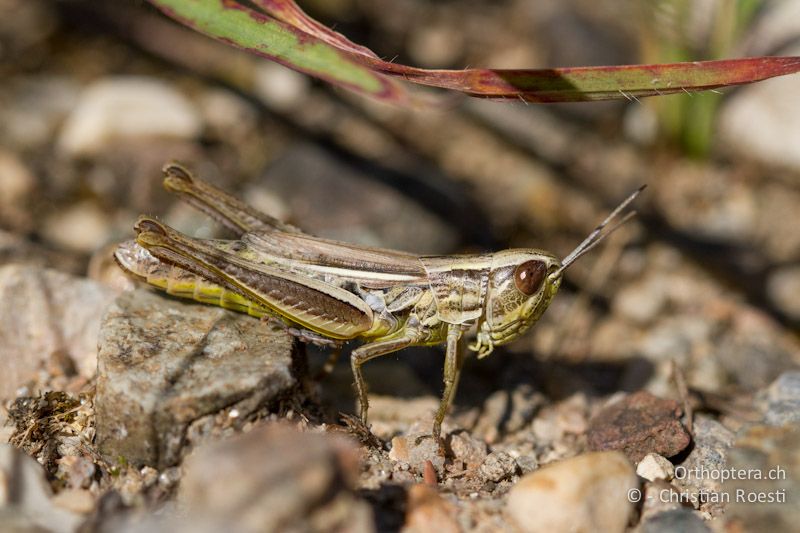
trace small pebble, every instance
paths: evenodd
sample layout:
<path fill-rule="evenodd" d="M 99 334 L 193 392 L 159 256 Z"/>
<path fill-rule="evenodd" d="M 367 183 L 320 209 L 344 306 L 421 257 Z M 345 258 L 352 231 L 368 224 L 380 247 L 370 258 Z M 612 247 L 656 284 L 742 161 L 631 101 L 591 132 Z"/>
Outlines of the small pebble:
<path fill-rule="evenodd" d="M 517 465 L 522 474 L 527 474 L 534 471 L 539 468 L 539 464 L 535 456 L 529 455 L 524 455 L 516 458 Z"/>
<path fill-rule="evenodd" d="M 523 532 L 584 531 L 623 532 L 628 524 L 628 519 L 634 507 L 628 493 L 639 486 L 633 467 L 621 452 L 593 452 L 550 464 L 523 477 L 510 491 L 507 498 L 507 511 L 509 516 Z"/>
<path fill-rule="evenodd" d="M 19 229 L 26 229 L 32 221 L 30 211 L 25 208 L 29 205 L 36 186 L 36 178 L 23 162 L 13 153 L 13 152 L 0 149 L 0 223 Z"/>
<path fill-rule="evenodd" d="M 60 133 L 58 144 L 60 149 L 71 156 L 90 156 L 100 154 L 115 142 L 145 138 L 169 138 L 194 139 L 202 130 L 202 121 L 193 104 L 172 86 L 158 79 L 135 76 L 120 76 L 106 78 L 96 82 L 84 90 L 77 105 L 67 119 Z"/>
<path fill-rule="evenodd" d="M 394 437 L 391 442 L 392 448 L 389 453 L 389 458 L 394 461 L 398 461 L 408 463 L 415 472 L 420 475 L 424 473 L 426 462 L 430 461 L 437 473 L 441 474 L 443 471 L 445 458 L 440 452 L 439 445 L 433 438 L 421 433 L 411 433 L 407 435 Z"/>
<path fill-rule="evenodd" d="M 309 77 L 273 62 L 261 61 L 254 74 L 255 78 L 255 95 L 267 105 L 280 111 L 287 111 L 295 108 L 304 100 L 310 89 Z"/>
<path fill-rule="evenodd" d="M 418 532 L 457 533 L 461 530 L 455 517 L 456 511 L 452 503 L 446 500 L 433 488 L 427 485 L 419 484 L 412 486 L 408 492 L 406 519 L 403 531 L 407 533 Z"/>
<path fill-rule="evenodd" d="M 87 488 L 95 475 L 96 469 L 94 462 L 87 457 L 79 456 L 65 456 L 57 460 L 59 473 L 63 472 L 63 474 L 67 481 L 69 487 L 74 489 Z"/>
<path fill-rule="evenodd" d="M 479 468 L 486 458 L 488 452 L 486 443 L 480 439 L 476 439 L 466 432 L 454 432 L 448 436 L 447 442 L 454 459 L 462 461 L 465 465 L 465 469 L 470 470 Z"/>
<path fill-rule="evenodd" d="M 767 279 L 767 295 L 772 303 L 781 311 L 794 320 L 800 320 L 800 298 L 797 297 L 800 292 L 800 265 L 794 265 L 775 270 Z"/>
<path fill-rule="evenodd" d="M 88 490 L 82 489 L 65 489 L 58 493 L 53 499 L 53 504 L 60 508 L 74 513 L 83 514 L 88 514 L 94 509 L 95 503 L 95 497 Z"/>
<path fill-rule="evenodd" d="M 424 464 L 423 473 L 423 478 L 425 483 L 430 486 L 435 487 L 438 485 L 438 480 L 436 472 L 431 461 L 427 460 Z"/>
<path fill-rule="evenodd" d="M 63 248 L 77 252 L 90 253 L 109 242 L 110 237 L 111 223 L 107 214 L 94 202 L 88 200 L 73 205 L 52 214 L 43 221 L 42 233 L 47 240 Z"/>
<path fill-rule="evenodd" d="M 654 453 L 649 453 L 641 460 L 637 466 L 636 474 L 649 481 L 654 481 L 659 479 L 668 481 L 672 479 L 674 475 L 674 467 L 671 462 L 662 456 Z"/>
<path fill-rule="evenodd" d="M 689 445 L 691 437 L 680 422 L 681 409 L 677 402 L 658 398 L 645 391 L 639 391 L 605 408 L 591 420 L 588 432 L 588 447 L 593 450 L 622 450 L 632 462 L 637 462 L 650 452 L 669 457 L 676 455 Z"/>
<path fill-rule="evenodd" d="M 653 322 L 658 316 L 666 304 L 669 288 L 666 278 L 654 276 L 652 280 L 628 285 L 616 294 L 613 304 L 614 311 L 637 324 L 647 324 Z"/>
<path fill-rule="evenodd" d="M 479 470 L 481 476 L 488 481 L 498 482 L 511 477 L 517 473 L 517 463 L 508 453 L 501 451 L 491 453 L 486 457 Z"/>

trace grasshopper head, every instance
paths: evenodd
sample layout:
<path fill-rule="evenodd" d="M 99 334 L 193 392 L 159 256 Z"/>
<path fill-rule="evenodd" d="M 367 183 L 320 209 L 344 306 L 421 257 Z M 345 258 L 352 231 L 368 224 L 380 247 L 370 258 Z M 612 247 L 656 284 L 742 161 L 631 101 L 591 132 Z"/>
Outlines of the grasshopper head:
<path fill-rule="evenodd" d="M 558 258 L 548 252 L 532 249 L 512 249 L 493 254 L 487 290 L 485 311 L 477 341 L 472 349 L 479 352 L 479 358 L 489 354 L 494 345 L 504 344 L 516 338 L 532 326 L 541 316 L 559 289 L 563 275 L 562 265 Z"/>
<path fill-rule="evenodd" d="M 624 210 L 644 188 L 643 185 L 621 203 L 593 232 L 562 260 L 545 251 L 532 249 L 508 250 L 493 254 L 484 312 L 475 343 L 469 347 L 483 357 L 492 352 L 494 346 L 506 343 L 518 337 L 528 329 L 541 317 L 560 287 L 564 272 L 567 268 L 635 214 L 630 212 L 604 233 L 606 226 Z"/>

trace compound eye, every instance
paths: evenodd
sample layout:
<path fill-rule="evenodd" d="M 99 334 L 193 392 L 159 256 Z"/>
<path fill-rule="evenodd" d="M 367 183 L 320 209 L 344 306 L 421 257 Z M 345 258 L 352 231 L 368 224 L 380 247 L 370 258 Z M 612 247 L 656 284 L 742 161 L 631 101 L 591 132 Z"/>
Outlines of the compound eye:
<path fill-rule="evenodd" d="M 532 260 L 519 265 L 516 269 L 514 275 L 514 279 L 517 289 L 527 296 L 531 296 L 539 290 L 546 275 L 547 269 L 544 261 Z"/>

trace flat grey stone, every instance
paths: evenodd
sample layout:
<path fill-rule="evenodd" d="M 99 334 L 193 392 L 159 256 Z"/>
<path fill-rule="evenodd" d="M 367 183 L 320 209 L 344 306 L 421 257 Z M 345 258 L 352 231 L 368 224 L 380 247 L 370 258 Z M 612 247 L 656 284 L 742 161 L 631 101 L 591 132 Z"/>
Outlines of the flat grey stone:
<path fill-rule="evenodd" d="M 123 295 L 110 306 L 103 320 L 99 342 L 97 392 L 96 401 L 98 449 L 108 460 L 115 462 L 122 458 L 133 465 L 147 464 L 161 469 L 175 464 L 180 460 L 185 442 L 187 426 L 199 418 L 232 406 L 231 418 L 244 419 L 251 412 L 289 393 L 298 383 L 293 373 L 293 339 L 285 332 L 275 330 L 256 319 L 217 307 L 183 302 L 144 290 L 137 290 Z"/>
<path fill-rule="evenodd" d="M 96 365 L 97 337 L 103 312 L 116 296 L 117 292 L 96 282 L 41 268 L 15 264 L 0 267 L 0 378 L 0 398 L 13 398 L 19 387 L 37 379 L 40 369 L 58 366 L 66 373 L 74 371 L 88 378 L 94 376 Z"/>

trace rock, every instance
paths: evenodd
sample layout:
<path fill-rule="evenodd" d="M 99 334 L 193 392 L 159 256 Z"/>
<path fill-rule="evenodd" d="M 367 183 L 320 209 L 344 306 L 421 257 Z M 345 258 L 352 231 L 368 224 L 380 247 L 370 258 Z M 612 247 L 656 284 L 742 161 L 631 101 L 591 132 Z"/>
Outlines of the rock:
<path fill-rule="evenodd" d="M 642 282 L 629 284 L 616 293 L 612 305 L 615 312 L 635 323 L 645 325 L 651 323 L 656 320 L 668 301 L 670 287 L 667 278 L 657 276 L 653 276 Z"/>
<path fill-rule="evenodd" d="M 754 195 L 750 186 L 742 180 L 733 180 L 730 171 L 723 168 L 695 162 L 685 161 L 671 166 L 654 185 L 651 196 L 656 206 L 671 226 L 695 237 L 730 243 L 742 243 L 748 241 L 755 232 L 759 211 L 758 196 Z"/>
<path fill-rule="evenodd" d="M 201 110 L 206 127 L 210 130 L 219 138 L 234 142 L 243 140 L 243 135 L 252 134 L 258 123 L 258 112 L 253 105 L 231 91 L 217 88 L 210 88 L 203 94 L 200 102 Z"/>
<path fill-rule="evenodd" d="M 93 201 L 84 201 L 55 212 L 43 220 L 42 235 L 52 243 L 72 251 L 84 253 L 89 253 L 108 243 L 110 239 L 111 225 L 110 217 Z"/>
<path fill-rule="evenodd" d="M 60 508 L 79 515 L 86 515 L 95 509 L 95 498 L 90 491 L 83 489 L 65 489 L 58 493 L 53 499 L 53 504 Z"/>
<path fill-rule="evenodd" d="M 35 460 L 8 444 L 1 444 L 0 449 L 0 510 L 7 511 L 21 523 L 27 523 L 47 531 L 58 533 L 71 533 L 75 531 L 82 520 L 80 516 L 56 506 L 51 497 L 51 490 L 45 478 L 43 469 Z M 10 517 L 2 516 L 3 528 L 11 521 Z M 38 529 L 31 529 L 22 531 L 33 531 Z"/>
<path fill-rule="evenodd" d="M 32 214 L 30 210 L 31 196 L 34 192 L 37 182 L 35 177 L 25 164 L 11 151 L 0 149 L 0 223 L 20 231 L 30 230 L 32 223 Z"/>
<path fill-rule="evenodd" d="M 518 469 L 516 461 L 508 453 L 501 451 L 496 451 L 489 454 L 479 468 L 479 474 L 487 481 L 498 482 L 516 475 Z"/>
<path fill-rule="evenodd" d="M 764 10 L 755 18 L 749 26 L 744 44 L 746 45 L 747 56 L 751 57 L 763 55 L 777 55 L 774 53 L 787 43 L 791 42 L 800 35 L 800 0 L 784 0 L 780 2 L 769 3 L 764 6 Z"/>
<path fill-rule="evenodd" d="M 57 478 L 65 480 L 68 487 L 75 489 L 88 488 L 94 477 L 96 470 L 95 464 L 89 458 L 81 456 L 66 456 L 57 460 L 58 466 Z"/>
<path fill-rule="evenodd" d="M 486 443 L 482 440 L 472 437 L 469 432 L 453 432 L 446 437 L 446 442 L 454 461 L 462 461 L 465 470 L 470 472 L 475 471 L 480 468 L 487 456 L 488 450 Z"/>
<path fill-rule="evenodd" d="M 419 475 L 423 475 L 426 461 L 430 461 L 439 475 L 443 473 L 445 458 L 441 452 L 439 444 L 430 435 L 430 422 L 423 423 L 428 430 L 422 430 L 421 425 L 416 424 L 409 430 L 408 434 L 394 437 L 391 442 L 392 447 L 389 453 L 389 458 L 393 461 L 407 464 Z"/>
<path fill-rule="evenodd" d="M 535 456 L 531 455 L 524 455 L 516 458 L 516 462 L 519 469 L 522 474 L 527 474 L 536 470 L 539 468 L 539 464 Z"/>
<path fill-rule="evenodd" d="M 725 509 L 726 531 L 795 531 L 800 520 L 800 426 L 771 427 L 758 425 L 747 428 L 739 436 L 728 454 L 728 467 L 742 473 L 724 483 L 724 490 L 731 500 Z"/>
<path fill-rule="evenodd" d="M 590 422 L 587 436 L 589 448 L 593 450 L 622 450 L 632 462 L 637 463 L 649 453 L 655 453 L 668 457 L 676 455 L 689 445 L 691 437 L 680 422 L 681 409 L 677 402 L 658 398 L 644 391 L 639 391 L 601 410 Z"/>
<path fill-rule="evenodd" d="M 621 452 L 593 452 L 547 465 L 523 477 L 510 491 L 507 497 L 507 515 L 523 532 L 587 531 L 624 532 L 633 507 L 628 493 L 639 486 L 633 467 Z"/>
<path fill-rule="evenodd" d="M 279 111 L 290 111 L 305 101 L 310 88 L 309 78 L 302 74 L 274 62 L 260 61 L 254 73 L 254 94 L 267 105 Z"/>
<path fill-rule="evenodd" d="M 796 424 L 800 423 L 800 371 L 794 371 L 782 374 L 766 391 L 767 407 L 765 415 L 765 422 L 770 425 L 781 426 L 787 424 Z"/>
<path fill-rule="evenodd" d="M 297 376 L 293 375 L 293 340 L 286 332 L 273 330 L 256 319 L 216 307 L 184 303 L 142 289 L 124 294 L 110 306 L 103 320 L 99 340 L 98 371 L 96 402 L 97 420 L 97 444 L 101 453 L 115 464 L 121 456 L 130 464 L 147 464 L 161 469 L 176 464 L 180 459 L 188 426 L 198 419 L 228 409 L 221 417 L 224 423 L 236 426 L 244 423 L 250 413 L 277 400 L 297 386 Z M 206 430 L 204 425 L 197 434 Z"/>
<path fill-rule="evenodd" d="M 720 338 L 713 343 L 711 357 L 717 360 L 728 375 L 729 380 L 748 390 L 754 390 L 767 386 L 785 371 L 796 369 L 799 362 L 800 346 L 796 340 L 783 333 L 778 325 L 763 313 L 740 308 L 734 315 L 730 329 Z"/>
<path fill-rule="evenodd" d="M 196 522 L 217 525 L 225 530 L 249 532 L 346 530 L 356 532 L 368 532 L 373 530 L 372 514 L 368 505 L 357 498 L 350 487 L 357 474 L 358 459 L 355 451 L 347 442 L 319 434 L 302 433 L 279 425 L 266 425 L 230 439 L 199 448 L 186 459 L 178 496 L 187 517 Z M 191 531 L 191 528 L 183 527 L 179 531 Z"/>
<path fill-rule="evenodd" d="M 667 511 L 656 514 L 642 523 L 639 529 L 640 533 L 710 533 L 711 531 L 697 514 L 689 510 L 681 508 Z"/>
<path fill-rule="evenodd" d="M 456 513 L 455 505 L 444 499 L 435 489 L 426 485 L 418 484 L 412 486 L 408 492 L 408 497 L 405 524 L 401 532 L 405 533 L 421 533 L 435 531 L 439 533 L 459 533 L 461 529 L 455 517 Z"/>
<path fill-rule="evenodd" d="M 751 157 L 772 164 L 785 165 L 800 169 L 800 155 L 796 148 L 800 142 L 800 111 L 796 105 L 795 97 L 800 91 L 800 78 L 796 76 L 784 76 L 749 86 L 732 95 L 721 109 L 718 123 L 721 141 L 734 153 Z M 792 56 L 800 55 L 800 48 L 796 46 L 782 50 L 780 55 Z"/>
<path fill-rule="evenodd" d="M 0 107 L 0 144 L 20 150 L 34 150 L 52 142 L 54 134 L 64 118 L 76 104 L 80 89 L 73 79 L 65 77 L 43 75 L 39 76 L 16 77 L 2 87 L 8 91 L 4 98 L 0 97 L 3 101 Z M 10 17 L 14 16 L 5 12 Z"/>
<path fill-rule="evenodd" d="M 800 292 L 800 266 L 788 266 L 776 270 L 770 274 L 767 280 L 767 295 L 772 303 L 782 312 L 794 321 L 800 321 L 800 300 L 797 296 Z"/>
<path fill-rule="evenodd" d="M 674 476 L 674 466 L 665 457 L 653 453 L 649 453 L 641 460 L 637 466 L 637 475 L 649 481 L 662 480 L 670 481 Z"/>
<path fill-rule="evenodd" d="M 4 43 L 0 57 L 7 66 L 6 70 L 12 72 L 19 70 L 26 58 L 33 54 L 44 54 L 43 49 L 47 48 L 47 41 L 59 28 L 57 10 L 52 6 L 35 2 L 30 2 L 23 0 L 1 0 L 0 5 L 8 18 L 0 22 L 0 42 Z"/>
<path fill-rule="evenodd" d="M 179 92 L 171 86 L 157 79 L 133 76 L 119 76 L 99 80 L 83 91 L 77 105 L 68 118 L 59 135 L 58 144 L 60 149 L 71 156 L 89 156 L 98 155 L 115 143 L 145 138 L 168 138 L 193 139 L 200 133 L 202 126 L 201 120 L 193 105 Z"/>
<path fill-rule="evenodd" d="M 772 265 L 786 265 L 778 266 L 767 275 L 768 291 L 771 277 L 779 273 L 785 268 L 791 268 L 790 263 L 797 263 L 800 259 L 800 234 L 793 230 L 795 225 L 784 223 L 788 220 L 793 220 L 796 216 L 796 206 L 800 204 L 800 190 L 790 183 L 776 180 L 764 183 L 753 184 L 757 191 L 760 206 L 757 235 L 752 243 L 762 249 L 768 256 Z M 776 299 L 767 292 L 775 305 L 784 305 L 785 299 Z M 790 307 L 797 305 L 789 303 Z"/>
<path fill-rule="evenodd" d="M 644 357 L 650 361 L 657 363 L 665 361 L 676 360 L 680 363 L 682 358 L 687 358 L 697 346 L 709 342 L 712 332 L 711 322 L 704 320 L 698 320 L 696 316 L 686 315 L 680 316 L 669 316 L 659 321 L 647 330 L 638 346 L 639 350 Z"/>
<path fill-rule="evenodd" d="M 50 375 L 59 374 L 67 377 L 78 374 L 87 378 L 94 376 L 96 368 L 97 337 L 104 308 L 116 298 L 116 292 L 94 282 L 54 271 L 18 265 L 0 267 L 0 329 L 0 398 L 12 398 L 19 387 L 30 381 L 37 382 L 39 370 L 48 366 Z"/>
<path fill-rule="evenodd" d="M 734 434 L 719 423 L 706 416 L 700 415 L 695 418 L 693 425 L 693 436 L 694 446 L 684 461 L 675 467 L 674 479 L 673 484 L 680 488 L 683 497 L 691 498 L 692 502 L 699 505 L 707 500 L 706 509 L 714 515 L 721 510 L 721 502 L 710 501 L 709 495 L 716 496 L 721 490 L 720 473 L 726 468 L 728 451 L 734 439 Z"/>

